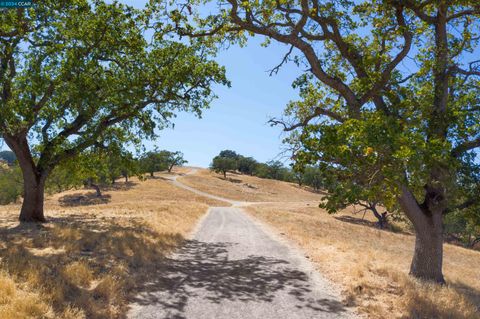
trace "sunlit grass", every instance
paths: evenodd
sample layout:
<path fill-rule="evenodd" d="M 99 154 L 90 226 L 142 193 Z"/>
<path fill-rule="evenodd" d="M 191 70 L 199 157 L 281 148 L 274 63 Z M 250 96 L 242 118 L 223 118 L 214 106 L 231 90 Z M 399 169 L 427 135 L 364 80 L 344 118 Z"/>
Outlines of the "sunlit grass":
<path fill-rule="evenodd" d="M 15 205 L 0 207 L 0 314 L 1 319 L 22 318 L 118 318 L 126 313 L 128 303 L 142 285 L 158 275 L 165 257 L 181 244 L 198 220 L 207 210 L 209 205 L 221 205 L 222 203 L 201 197 L 173 186 L 158 177 L 144 182 L 135 181 L 127 187 L 121 183 L 115 190 L 107 191 L 107 200 L 95 203 L 85 202 L 79 205 L 75 198 L 84 196 L 89 191 L 75 190 L 51 196 L 46 202 L 46 213 L 49 223 L 42 225 L 19 225 L 16 220 L 19 206 Z"/>
<path fill-rule="evenodd" d="M 178 179 L 185 184 L 205 192 L 233 200 L 257 202 L 268 202 L 272 201 L 277 202 L 312 201 L 319 201 L 322 195 L 299 187 L 295 184 L 268 179 L 264 179 L 246 175 L 228 173 L 226 181 L 221 174 L 217 174 L 203 168 L 193 175 L 187 175 Z"/>
<path fill-rule="evenodd" d="M 274 227 L 298 244 L 318 267 L 320 271 L 343 288 L 346 303 L 358 307 L 361 312 L 367 314 L 369 318 L 480 318 L 480 273 L 477 268 L 480 263 L 480 252 L 445 244 L 444 271 L 448 285 L 444 287 L 419 282 L 408 276 L 409 265 L 413 254 L 414 236 L 384 231 L 370 227 L 338 219 L 319 208 L 303 205 L 283 205 L 265 205 L 247 208 L 251 214 Z M 342 214 L 351 216 L 350 212 Z M 352 216 L 358 219 L 362 216 Z"/>

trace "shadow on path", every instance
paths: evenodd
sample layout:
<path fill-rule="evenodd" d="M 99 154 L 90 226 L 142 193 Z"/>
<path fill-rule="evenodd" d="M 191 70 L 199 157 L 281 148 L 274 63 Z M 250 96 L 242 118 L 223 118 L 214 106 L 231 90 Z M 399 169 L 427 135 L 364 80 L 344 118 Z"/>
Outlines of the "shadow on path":
<path fill-rule="evenodd" d="M 167 259 L 159 272 L 163 275 L 156 281 L 145 286 L 141 295 L 134 300 L 139 305 L 153 305 L 170 313 L 166 318 L 186 318 L 184 312 L 189 299 L 197 297 L 209 302 L 218 304 L 224 301 L 241 301 L 272 302 L 279 293 L 290 295 L 294 301 L 296 308 L 308 308 L 318 312 L 339 313 L 346 311 L 343 304 L 333 299 L 312 299 L 312 292 L 307 274 L 289 267 L 289 263 L 284 260 L 260 256 L 249 256 L 243 259 L 235 260 L 227 260 L 228 247 L 236 244 L 229 243 L 209 243 L 193 240 L 188 242 L 172 259 Z"/>

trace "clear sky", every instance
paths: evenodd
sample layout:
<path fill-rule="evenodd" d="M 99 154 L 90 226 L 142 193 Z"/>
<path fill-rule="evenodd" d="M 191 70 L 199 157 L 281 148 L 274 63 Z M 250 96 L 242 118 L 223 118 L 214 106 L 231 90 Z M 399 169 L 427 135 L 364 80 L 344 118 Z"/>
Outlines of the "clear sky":
<path fill-rule="evenodd" d="M 283 68 L 278 74 L 270 77 L 267 71 L 277 65 L 288 50 L 288 47 L 274 44 L 267 48 L 260 47 L 261 38 L 251 40 L 247 47 L 241 48 L 234 46 L 220 53 L 216 60 L 226 67 L 227 77 L 232 83 L 231 88 L 217 86 L 214 91 L 218 97 L 211 105 L 210 109 L 204 111 L 202 120 L 190 114 L 180 113 L 174 121 L 175 125 L 174 129 L 167 129 L 159 132 L 160 137 L 154 143 L 146 142 L 147 149 L 156 145 L 160 148 L 174 151 L 179 150 L 183 152 L 190 165 L 206 167 L 210 164 L 212 158 L 224 149 L 232 149 L 245 156 L 252 156 L 260 161 L 267 161 L 273 159 L 283 159 L 278 157 L 282 150 L 282 132 L 280 127 L 270 127 L 266 122 L 272 117 L 281 115 L 286 104 L 297 97 L 297 92 L 291 86 L 294 79 L 300 74 L 300 70 L 292 63 Z M 145 0 L 123 0 L 122 2 L 139 7 L 143 7 Z"/>

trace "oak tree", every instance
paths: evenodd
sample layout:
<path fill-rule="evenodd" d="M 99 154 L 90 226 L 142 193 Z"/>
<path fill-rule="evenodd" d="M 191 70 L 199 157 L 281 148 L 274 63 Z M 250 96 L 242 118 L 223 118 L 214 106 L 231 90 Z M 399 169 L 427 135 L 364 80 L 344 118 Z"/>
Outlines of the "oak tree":
<path fill-rule="evenodd" d="M 279 63 L 271 72 L 276 73 L 286 62 L 293 61 L 306 72 L 294 83 L 301 93 L 301 100 L 290 104 L 285 118 L 272 121 L 288 131 L 298 131 L 300 147 L 294 156 L 300 165 L 324 163 L 330 167 L 353 174 L 370 173 L 371 182 L 381 194 L 382 204 L 388 208 L 398 205 L 414 226 L 416 234 L 415 249 L 410 271 L 413 276 L 442 283 L 444 279 L 442 270 L 443 250 L 443 218 L 453 207 L 478 202 L 478 192 L 473 200 L 467 196 L 455 196 L 462 188 L 457 179 L 459 170 L 469 163 L 463 159 L 477 153 L 480 142 L 479 118 L 480 114 L 479 86 L 480 66 L 478 55 L 480 5 L 477 0 L 436 1 L 418 0 L 321 1 L 317 0 L 263 0 L 257 1 L 227 0 L 218 4 L 218 11 L 205 16 L 191 11 L 190 6 L 180 6 L 171 13 L 176 17 L 174 27 L 182 34 L 197 37 L 208 37 L 210 42 L 230 40 L 244 42 L 247 35 L 260 35 L 266 38 L 265 45 L 273 40 L 286 46 L 285 55 L 279 57 Z M 211 2 L 192 0 L 191 4 Z"/>
<path fill-rule="evenodd" d="M 202 49 L 202 43 L 188 44 L 170 36 L 157 27 L 154 37 L 146 36 L 149 20 L 148 11 L 137 10 L 117 2 L 78 0 L 47 0 L 36 2 L 33 8 L 3 11 L 0 17 L 0 134 L 17 157 L 24 179 L 24 197 L 19 220 L 26 222 L 45 222 L 43 207 L 45 182 L 51 171 L 62 162 L 72 160 L 80 153 L 101 141 L 106 130 L 114 127 L 116 133 L 122 135 L 127 133 L 146 138 L 153 136 L 155 128 L 163 128 L 176 111 L 189 111 L 200 114 L 213 97 L 211 83 L 226 83 L 223 69 L 209 59 L 207 50 Z"/>

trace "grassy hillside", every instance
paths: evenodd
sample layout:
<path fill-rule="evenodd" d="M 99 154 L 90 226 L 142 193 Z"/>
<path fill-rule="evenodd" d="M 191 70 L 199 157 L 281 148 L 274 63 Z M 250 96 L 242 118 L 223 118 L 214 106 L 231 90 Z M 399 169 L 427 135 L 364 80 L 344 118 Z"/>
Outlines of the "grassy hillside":
<path fill-rule="evenodd" d="M 57 194 L 47 199 L 45 207 L 50 223 L 40 226 L 24 226 L 18 224 L 17 219 L 20 207 L 16 205 L 0 206 L 0 319 L 21 318 L 117 318 L 125 314 L 127 302 L 141 286 L 157 275 L 164 256 L 180 245 L 189 232 L 210 205 L 219 206 L 223 203 L 199 196 L 173 186 L 159 177 L 142 182 L 120 183 L 106 192 L 103 198 L 97 198 L 90 191 L 73 191 Z"/>
<path fill-rule="evenodd" d="M 217 174 L 205 169 L 200 169 L 195 174 L 186 176 L 179 178 L 182 183 L 208 193 L 234 200 L 242 201 L 261 202 L 271 202 L 320 201 L 321 195 L 298 187 L 296 184 L 267 179 L 263 179 L 251 176 L 238 174 L 228 173 L 225 180 L 221 174 Z"/>
<path fill-rule="evenodd" d="M 368 221 L 362 221 L 360 216 L 354 215 L 349 211 L 334 215 L 330 215 L 320 208 L 300 204 L 292 205 L 283 203 L 279 205 L 259 205 L 246 208 L 253 216 L 273 226 L 286 237 L 294 241 L 326 276 L 343 287 L 346 303 L 358 306 L 361 312 L 367 314 L 369 318 L 480 318 L 480 273 L 477 268 L 480 263 L 480 252 L 445 244 L 444 271 L 448 283 L 447 287 L 434 287 L 417 282 L 407 275 L 413 252 L 414 237 L 410 235 L 378 230 L 370 225 Z"/>
<path fill-rule="evenodd" d="M 50 196 L 46 201 L 46 213 L 50 220 L 47 225 L 20 226 L 17 221 L 18 205 L 0 206 L 0 318 L 118 318 L 124 315 L 128 303 L 141 287 L 159 275 L 164 258 L 181 244 L 209 206 L 229 206 L 225 203 L 203 197 L 173 186 L 164 180 L 165 174 L 156 174 L 155 178 L 143 182 L 136 180 L 126 184 L 121 182 L 105 192 L 104 197 L 97 199 L 92 191 L 74 190 Z M 368 215 L 363 219 L 348 209 L 336 215 L 330 215 L 316 206 L 322 196 L 302 189 L 293 184 L 232 174 L 225 180 L 207 170 L 200 170 L 194 175 L 181 176 L 179 180 L 203 191 L 241 201 L 264 202 L 246 208 L 250 214 L 272 226 L 281 234 L 296 243 L 325 275 L 343 288 L 346 303 L 358 306 L 360 311 L 371 318 L 479 318 L 480 294 L 480 252 L 445 244 L 445 273 L 448 283 L 447 287 L 434 287 L 414 281 L 407 274 L 413 250 L 414 237 L 407 232 L 397 233 L 379 230 L 373 226 L 374 219 Z M 181 174 L 188 172 L 188 167 L 175 171 Z"/>

